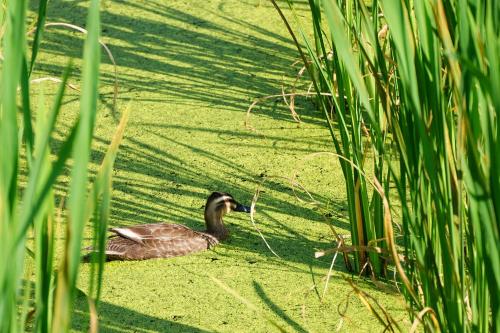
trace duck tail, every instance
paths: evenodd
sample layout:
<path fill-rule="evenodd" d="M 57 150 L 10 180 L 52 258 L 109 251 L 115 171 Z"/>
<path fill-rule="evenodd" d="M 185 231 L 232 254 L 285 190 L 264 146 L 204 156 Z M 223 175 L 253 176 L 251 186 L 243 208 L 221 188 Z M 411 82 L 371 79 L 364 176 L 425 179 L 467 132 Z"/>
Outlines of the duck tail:
<path fill-rule="evenodd" d="M 85 263 L 89 263 L 93 261 L 91 260 L 94 259 L 94 253 L 96 252 L 91 252 L 86 254 L 81 257 L 81 262 Z"/>
<path fill-rule="evenodd" d="M 94 251 L 93 248 L 87 248 L 87 250 L 91 250 L 91 252 L 89 252 L 81 257 L 81 261 L 84 263 L 89 263 L 98 262 L 99 260 L 99 253 L 98 251 Z M 109 261 L 108 254 L 106 251 L 105 256 L 105 261 Z"/>

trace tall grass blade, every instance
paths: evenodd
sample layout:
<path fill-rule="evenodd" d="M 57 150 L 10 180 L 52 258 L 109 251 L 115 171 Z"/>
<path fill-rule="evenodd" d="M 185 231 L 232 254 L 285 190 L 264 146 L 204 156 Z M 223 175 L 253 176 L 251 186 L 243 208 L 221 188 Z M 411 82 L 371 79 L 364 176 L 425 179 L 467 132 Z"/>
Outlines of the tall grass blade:
<path fill-rule="evenodd" d="M 20 214 L 19 228 L 18 232 L 15 236 L 16 242 L 22 243 L 28 229 L 37 215 L 40 204 L 35 205 L 37 198 L 45 198 L 42 194 L 52 186 L 52 182 L 40 187 L 41 181 L 49 176 L 43 174 L 46 169 L 47 162 L 44 157 L 48 152 L 49 148 L 50 134 L 54 131 L 56 120 L 60 110 L 67 82 L 71 68 L 71 63 L 67 68 L 65 72 L 53 105 L 51 112 L 46 115 L 42 112 L 38 117 L 38 124 L 42 123 L 45 125 L 38 127 L 35 150 L 36 155 L 33 164 L 29 174 L 29 180 L 23 195 L 21 215 Z M 46 116 L 47 120 L 43 122 L 39 119 Z"/>
<path fill-rule="evenodd" d="M 26 57 L 23 57 L 21 80 L 22 107 L 23 117 L 23 140 L 26 145 L 26 154 L 29 167 L 32 163 L 32 157 L 34 145 L 34 135 L 32 125 L 32 116 L 30 104 L 30 99 L 29 76 L 27 70 L 28 65 L 26 61 Z"/>
<path fill-rule="evenodd" d="M 104 263 L 106 258 L 105 253 L 111 199 L 112 177 L 113 166 L 115 161 L 119 146 L 123 138 L 124 133 L 130 114 L 130 107 L 127 107 L 123 113 L 121 119 L 98 172 L 89 197 L 87 206 L 89 211 L 93 211 L 94 240 L 93 247 L 99 255 L 97 260 L 92 260 L 92 269 L 89 294 L 93 299 L 93 304 L 97 309 L 101 291 L 101 285 L 104 269 Z"/>
<path fill-rule="evenodd" d="M 0 26 L 6 23 L 5 34 L 0 34 L 2 45 L 2 83 L 0 87 L 0 144 L 2 148 L 2 158 L 0 162 L 0 251 L 5 259 L 0 262 L 0 332 L 34 331 L 39 332 L 67 332 L 70 328 L 83 232 L 84 225 L 91 218 L 85 206 L 79 203 L 88 201 L 88 206 L 95 207 L 96 217 L 94 221 L 97 232 L 94 237 L 100 248 L 104 248 L 105 236 L 111 198 L 111 182 L 112 168 L 128 117 L 126 111 L 96 179 L 93 194 L 88 197 L 88 166 L 97 106 L 100 56 L 99 35 L 99 1 L 92 1 L 88 17 L 88 31 L 84 49 L 83 90 L 80 103 L 80 114 L 60 147 L 55 161 L 51 162 L 51 141 L 63 103 L 65 89 L 71 68 L 71 62 L 65 71 L 51 108 L 45 109 L 45 96 L 42 91 L 35 113 L 31 105 L 30 76 L 35 66 L 45 25 L 48 0 L 41 0 L 30 65 L 26 58 L 26 1 L 8 1 L 0 7 Z M 64 170 L 67 160 L 72 156 L 74 161 L 70 176 L 67 233 L 60 266 L 56 271 L 55 250 L 56 246 L 54 185 Z M 99 298 L 103 271 L 102 260 L 97 270 L 92 269 L 91 288 L 96 302 Z M 94 306 L 92 328 L 97 329 L 97 312 Z M 20 95 L 22 117 L 18 117 L 18 91 Z M 27 163 L 20 163 L 19 158 L 23 153 Z M 20 186 L 20 179 L 26 179 L 25 185 Z M 33 242 L 27 236 L 33 231 Z"/>
<path fill-rule="evenodd" d="M 56 307 L 54 327 L 65 331 L 69 330 L 72 313 L 71 305 L 75 295 L 75 289 L 80 261 L 80 252 L 84 225 L 86 221 L 86 207 L 80 203 L 86 202 L 87 194 L 88 166 L 96 112 L 97 108 L 100 54 L 99 39 L 100 28 L 99 9 L 99 1 L 91 0 L 87 21 L 87 35 L 84 48 L 84 58 L 82 92 L 80 103 L 80 122 L 76 134 L 76 144 L 73 148 L 73 167 L 71 173 L 71 179 L 68 202 L 69 220 L 67 229 L 66 254 L 61 272 L 58 277 L 58 282 L 56 294 Z"/>
<path fill-rule="evenodd" d="M 2 81 L 0 88 L 0 143 L 2 147 L 2 156 L 0 163 L 0 249 L 4 257 L 14 259 L 13 265 L 5 259 L 0 262 L 0 316 L 3 322 L 0 326 L 0 332 L 13 332 L 17 331 L 16 319 L 17 311 L 16 306 L 17 296 L 22 268 L 22 255 L 20 251 L 22 244 L 15 244 L 11 235 L 15 234 L 17 226 L 15 215 L 16 215 L 18 167 L 18 157 L 19 153 L 18 142 L 17 107 L 17 88 L 20 81 L 22 69 L 22 60 L 25 54 L 25 19 L 26 5 L 25 1 L 9 1 L 6 10 L 6 29 L 3 38 L 3 60 L 1 77 Z"/>
<path fill-rule="evenodd" d="M 41 43 L 45 26 L 46 18 L 47 4 L 48 0 L 40 0 L 38 4 L 38 11 L 37 22 L 32 48 L 31 60 L 30 64 L 28 77 L 31 76 L 34 67 Z"/>

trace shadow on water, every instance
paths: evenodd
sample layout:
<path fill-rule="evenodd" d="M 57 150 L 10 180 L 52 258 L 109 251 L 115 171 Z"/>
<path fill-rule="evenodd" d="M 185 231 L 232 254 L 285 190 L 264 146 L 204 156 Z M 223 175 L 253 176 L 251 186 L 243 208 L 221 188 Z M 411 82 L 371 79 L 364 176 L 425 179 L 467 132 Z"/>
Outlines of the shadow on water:
<path fill-rule="evenodd" d="M 173 315 L 170 319 L 162 319 L 132 310 L 124 307 L 101 301 L 99 304 L 99 332 L 107 333 L 122 332 L 135 332 L 139 333 L 154 332 L 187 332 L 202 333 L 210 331 L 183 324 L 177 321 L 182 319 L 182 317 Z M 87 331 L 89 326 L 90 318 L 87 300 L 85 294 L 79 293 L 76 299 L 74 316 L 72 329 L 81 332 Z"/>
<path fill-rule="evenodd" d="M 109 333 L 120 332 L 135 332 L 139 333 L 154 332 L 187 332 L 202 333 L 210 331 L 191 326 L 176 321 L 182 320 L 183 315 L 173 315 L 168 319 L 163 319 L 155 317 L 130 309 L 102 301 L 99 304 L 99 332 L 105 332 Z M 72 331 L 83 332 L 89 331 L 90 316 L 87 297 L 81 290 L 77 290 L 72 323 Z M 27 287 L 30 291 L 28 305 L 28 315 L 26 325 L 27 332 L 34 328 L 34 310 L 33 312 L 35 294 L 34 289 L 35 285 L 33 281 L 22 280 L 22 287 L 23 295 Z M 19 306 L 23 300 L 19 300 Z"/>
<path fill-rule="evenodd" d="M 106 332 L 110 333 L 117 332 L 135 332 L 139 333 L 154 332 L 187 332 L 202 333 L 210 331 L 183 324 L 177 321 L 182 320 L 182 315 L 173 315 L 168 319 L 161 319 L 123 307 L 102 301 L 99 304 L 99 332 Z M 90 316 L 87 297 L 81 290 L 77 290 L 72 323 L 72 331 L 83 332 L 89 331 Z M 33 281 L 23 280 L 21 287 L 24 295 L 26 288 L 29 288 L 28 315 L 26 325 L 28 331 L 34 328 L 34 312 L 32 311 L 34 304 L 35 295 L 34 291 L 35 285 Z M 22 300 L 19 300 L 19 305 L 21 305 Z"/>
<path fill-rule="evenodd" d="M 216 106 L 221 109 L 233 111 L 242 111 L 247 109 L 253 98 L 280 93 L 283 74 L 293 79 L 298 69 L 291 66 L 296 60 L 297 52 L 288 35 L 283 36 L 221 10 L 202 8 L 200 14 L 196 16 L 168 5 L 162 1 L 134 2 L 119 0 L 113 2 L 112 10 L 103 5 L 102 20 L 102 37 L 109 47 L 119 67 L 120 97 L 145 102 L 174 102 L 178 105 L 203 106 Z M 42 47 L 44 52 L 57 56 L 81 58 L 81 34 L 69 33 L 64 29 L 51 27 L 47 30 Z M 49 21 L 67 22 L 81 26 L 85 25 L 86 9 L 81 2 L 56 1 L 49 6 Z M 61 64 L 43 60 L 37 67 L 40 72 L 62 73 L 63 68 Z M 281 107 L 268 116 L 290 122 L 289 111 Z M 304 121 L 322 123 L 321 118 L 307 102 L 303 110 L 313 116 Z M 113 75 L 110 71 L 102 73 L 102 82 L 110 87 L 114 83 Z M 103 55 L 102 62 L 110 64 L 109 59 Z M 242 15 L 254 15 L 250 12 Z"/>
<path fill-rule="evenodd" d="M 254 281 L 253 284 L 254 289 L 261 300 L 267 305 L 269 309 L 273 312 L 280 318 L 286 322 L 297 332 L 305 333 L 308 331 L 289 316 L 288 316 L 284 310 L 273 302 L 264 290 L 260 284 Z"/>

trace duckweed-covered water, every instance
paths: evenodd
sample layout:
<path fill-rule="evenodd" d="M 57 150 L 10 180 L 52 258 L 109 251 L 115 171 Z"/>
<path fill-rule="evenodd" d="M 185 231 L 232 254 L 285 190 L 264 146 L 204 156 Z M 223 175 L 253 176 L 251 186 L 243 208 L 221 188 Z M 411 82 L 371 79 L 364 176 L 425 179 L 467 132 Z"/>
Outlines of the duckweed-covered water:
<path fill-rule="evenodd" d="M 277 14 L 267 1 L 114 1 L 102 1 L 102 39 L 109 47 L 118 65 L 118 112 L 130 106 L 132 114 L 115 167 L 111 222 L 113 226 L 162 222 L 183 223 L 195 229 L 203 229 L 203 207 L 206 197 L 213 191 L 229 191 L 240 203 L 249 204 L 257 187 L 266 178 L 256 208 L 255 221 L 270 245 L 282 258 L 277 258 L 268 249 L 253 226 L 248 215 L 233 213 L 224 219 L 233 236 L 214 250 L 186 257 L 138 262 L 107 263 L 99 312 L 101 332 L 271 332 L 277 330 L 261 316 L 266 314 L 288 331 L 331 332 L 338 329 L 343 332 L 383 331 L 382 327 L 353 293 L 345 279 L 352 279 L 379 301 L 403 326 L 407 324 L 403 301 L 390 286 L 383 290 L 376 288 L 372 283 L 348 274 L 339 255 L 323 301 L 324 284 L 332 256 L 314 259 L 314 251 L 335 247 L 334 238 L 326 221 L 330 221 L 339 233 L 349 234 L 344 188 L 339 164 L 331 157 L 322 156 L 302 162 L 311 153 L 334 150 L 322 120 L 309 99 L 297 98 L 296 106 L 302 120 L 300 124 L 294 122 L 281 98 L 273 98 L 259 104 L 250 117 L 251 129 L 245 128 L 246 110 L 255 98 L 280 93 L 282 85 L 290 87 L 299 68 L 292 65 L 299 57 Z M 82 52 L 82 34 L 61 28 L 48 28 L 34 77 L 60 76 L 70 57 L 79 58 Z M 117 121 L 113 109 L 113 66 L 103 51 L 100 104 L 93 159 L 97 166 Z M 64 22 L 85 26 L 86 2 L 53 0 L 49 4 L 48 22 Z M 77 116 L 79 91 L 69 90 L 58 135 L 65 135 L 67 127 Z M 89 317 L 85 296 L 77 297 L 73 328 L 75 332 L 87 332 Z M 296 170 L 300 181 L 324 208 L 320 209 L 295 198 L 308 199 L 303 191 L 292 192 L 287 180 L 272 176 L 291 176 Z M 215 283 L 210 277 L 217 278 L 259 309 L 255 312 Z M 48 104 L 56 88 L 55 84 L 47 82 L 36 87 L 35 96 L 43 92 Z M 88 284 L 89 267 L 83 266 L 80 276 L 80 288 L 85 291 Z M 79 63 L 77 59 L 71 82 L 78 86 Z M 64 196 L 66 185 L 64 178 L 57 189 Z M 305 21 L 309 18 L 307 11 L 298 11 Z M 59 148 L 56 136 L 53 149 Z"/>

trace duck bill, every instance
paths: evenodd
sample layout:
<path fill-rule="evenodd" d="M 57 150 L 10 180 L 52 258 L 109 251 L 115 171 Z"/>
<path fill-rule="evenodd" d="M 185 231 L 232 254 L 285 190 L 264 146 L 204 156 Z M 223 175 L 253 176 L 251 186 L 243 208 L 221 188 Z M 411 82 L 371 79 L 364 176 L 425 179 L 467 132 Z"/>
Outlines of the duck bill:
<path fill-rule="evenodd" d="M 241 204 L 238 203 L 234 209 L 232 210 L 238 212 L 250 213 L 251 211 L 251 207 L 247 206 L 245 206 Z"/>

